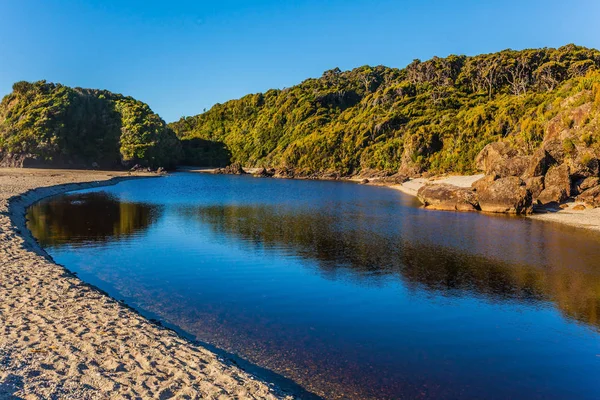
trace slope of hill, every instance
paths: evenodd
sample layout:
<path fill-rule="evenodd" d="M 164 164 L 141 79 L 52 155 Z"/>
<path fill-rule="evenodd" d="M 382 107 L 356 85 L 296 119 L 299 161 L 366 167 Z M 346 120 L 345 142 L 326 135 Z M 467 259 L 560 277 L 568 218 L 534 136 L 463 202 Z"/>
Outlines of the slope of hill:
<path fill-rule="evenodd" d="M 475 158 L 488 143 L 505 141 L 520 154 L 531 155 L 541 145 L 549 122 L 567 108 L 574 108 L 586 102 L 593 104 L 588 122 L 594 121 L 597 113 L 600 54 L 597 50 L 569 45 L 557 49 L 509 50 L 475 57 L 451 56 L 423 62 L 416 60 L 403 69 L 364 66 L 350 71 L 330 70 L 317 79 L 309 79 L 294 87 L 250 95 L 215 106 L 205 113 L 192 117 L 185 117 L 169 125 L 182 141 L 188 163 L 204 164 L 208 160 L 228 158 L 233 162 L 255 167 L 294 168 L 297 175 L 334 172 L 343 175 L 365 174 L 372 170 L 411 175 L 423 173 L 470 173 L 477 169 Z M 597 140 L 598 131 L 590 128 L 584 141 L 590 147 Z M 199 141 L 212 146 L 192 146 Z M 577 95 L 575 102 L 564 101 Z"/>
<path fill-rule="evenodd" d="M 46 165 L 82 167 L 99 166 L 107 168 L 126 167 L 137 163 L 152 167 L 168 167 L 176 165 L 181 153 L 180 142 L 160 117 L 151 110 L 148 105 L 132 98 L 102 90 L 82 89 L 41 81 L 36 83 L 20 82 L 13 84 L 13 92 L 5 97 L 0 104 L 0 165 L 11 166 L 42 166 Z"/>

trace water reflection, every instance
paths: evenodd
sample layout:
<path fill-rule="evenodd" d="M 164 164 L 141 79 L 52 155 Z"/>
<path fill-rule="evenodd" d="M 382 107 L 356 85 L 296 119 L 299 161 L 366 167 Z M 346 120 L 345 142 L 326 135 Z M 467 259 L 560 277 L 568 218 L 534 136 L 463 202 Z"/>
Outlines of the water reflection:
<path fill-rule="evenodd" d="M 54 198 L 35 204 L 29 208 L 27 213 L 28 227 L 40 244 L 45 247 L 55 247 L 63 245 L 76 246 L 88 243 L 97 243 L 101 244 L 142 233 L 160 217 L 161 207 L 142 203 L 122 202 L 114 196 L 104 192 L 92 192 L 88 193 L 78 193 Z"/>
<path fill-rule="evenodd" d="M 600 301 L 599 235 L 522 218 L 494 218 L 481 215 L 425 211 L 414 206 L 413 200 L 387 189 L 329 182 L 305 182 L 210 175 L 176 174 L 163 179 L 126 181 L 114 186 L 71 194 L 40 203 L 29 210 L 30 228 L 55 260 L 129 305 L 180 328 L 203 340 L 293 379 L 310 390 L 333 399 L 460 398 L 595 398 L 599 390 L 600 357 L 598 312 Z"/>
<path fill-rule="evenodd" d="M 424 289 L 451 296 L 470 295 L 487 297 L 491 300 L 553 301 L 564 315 L 596 327 L 600 327 L 600 269 L 593 266 L 598 262 L 594 247 L 578 247 L 576 242 L 567 249 L 553 243 L 561 233 L 539 229 L 537 237 L 542 237 L 541 246 L 531 243 L 532 232 L 517 230 L 507 233 L 503 246 L 490 245 L 488 235 L 466 234 L 445 237 L 447 246 L 437 245 L 448 232 L 435 224 L 413 224 L 407 219 L 402 227 L 372 224 L 353 214 L 351 223 L 340 218 L 340 213 L 332 214 L 307 210 L 289 210 L 271 206 L 231 206 L 182 207 L 177 210 L 184 218 L 194 218 L 221 234 L 238 236 L 250 245 L 263 245 L 269 248 L 291 249 L 302 257 L 317 259 L 323 274 L 327 276 L 342 268 L 353 274 L 356 279 L 370 282 L 374 276 L 394 275 L 416 289 Z M 460 240 L 469 239 L 467 247 L 460 249 Z M 528 249 L 525 257 L 517 257 L 524 246 Z M 497 249 L 507 247 L 515 250 L 509 253 Z"/>

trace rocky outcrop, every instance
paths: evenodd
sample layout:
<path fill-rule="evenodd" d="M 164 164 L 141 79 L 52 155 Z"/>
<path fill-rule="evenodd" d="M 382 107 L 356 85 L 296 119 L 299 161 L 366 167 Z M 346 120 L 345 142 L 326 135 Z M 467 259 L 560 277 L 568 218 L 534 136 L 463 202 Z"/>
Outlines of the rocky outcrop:
<path fill-rule="evenodd" d="M 271 177 L 275 174 L 275 170 L 273 169 L 267 169 L 263 167 L 264 168 L 261 168 L 253 174 L 253 176 L 258 177 Z"/>
<path fill-rule="evenodd" d="M 214 173 L 217 174 L 228 174 L 239 175 L 246 174 L 240 163 L 233 163 L 226 167 L 217 169 Z"/>
<path fill-rule="evenodd" d="M 529 166 L 531 157 L 527 156 L 522 156 L 506 142 L 495 142 L 485 146 L 476 158 L 476 165 L 478 169 L 483 171 L 488 175 L 496 175 L 500 177 L 515 176 L 519 176 L 523 175 Z"/>
<path fill-rule="evenodd" d="M 476 195 L 473 189 L 469 188 L 463 188 L 447 184 L 434 184 L 430 185 L 426 185 L 420 188 L 417 193 L 418 198 L 426 208 L 438 210 L 459 211 L 475 211 L 479 210 L 479 206 Z"/>
<path fill-rule="evenodd" d="M 496 180 L 480 182 L 477 186 L 477 196 L 481 211 L 496 213 L 523 214 L 530 214 L 532 211 L 532 196 L 530 190 L 526 188 L 524 181 L 517 177 L 512 176 L 496 179 Z"/>

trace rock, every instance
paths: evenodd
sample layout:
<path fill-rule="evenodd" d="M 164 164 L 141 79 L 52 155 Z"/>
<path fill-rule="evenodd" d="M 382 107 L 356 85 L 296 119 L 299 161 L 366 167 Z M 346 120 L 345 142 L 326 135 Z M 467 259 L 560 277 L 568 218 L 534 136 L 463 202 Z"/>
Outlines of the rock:
<path fill-rule="evenodd" d="M 561 204 L 559 207 L 559 208 L 564 209 L 568 208 L 569 207 L 568 204 Z"/>
<path fill-rule="evenodd" d="M 165 168 L 161 167 L 159 167 L 156 171 L 156 173 L 161 174 L 167 173 L 166 172 Z"/>
<path fill-rule="evenodd" d="M 472 183 L 471 187 L 477 192 L 488 186 L 494 181 L 499 178 L 495 175 L 487 175 L 482 178 Z"/>
<path fill-rule="evenodd" d="M 486 145 L 476 158 L 476 164 L 477 168 L 483 171 L 488 175 L 497 175 L 498 177 L 519 176 L 524 175 L 530 166 L 531 160 L 531 156 L 520 156 L 515 149 L 511 148 L 509 144 L 504 142 L 497 142 Z"/>
<path fill-rule="evenodd" d="M 216 172 L 213 173 L 220 174 L 230 174 L 239 175 L 246 174 L 241 165 L 241 164 L 237 163 L 233 163 L 224 168 L 220 168 L 214 171 Z"/>
<path fill-rule="evenodd" d="M 479 207 L 476 194 L 471 188 L 463 188 L 447 184 L 433 184 L 423 186 L 418 190 L 417 197 L 423 204 L 427 208 L 439 210 L 460 211 L 477 211 Z"/>
<path fill-rule="evenodd" d="M 524 174 L 524 177 L 534 177 L 541 176 L 545 175 L 548 169 L 556 162 L 546 150 L 540 147 L 530 158 L 529 164 Z"/>
<path fill-rule="evenodd" d="M 362 179 L 360 182 L 360 184 L 368 184 L 370 182 L 369 179 Z"/>
<path fill-rule="evenodd" d="M 579 193 L 581 193 L 593 187 L 600 185 L 600 178 L 596 177 L 590 177 L 582 179 L 581 179 L 576 182 L 574 186 Z"/>
<path fill-rule="evenodd" d="M 593 207 L 600 207 L 600 186 L 596 186 L 585 191 L 577 197 L 577 201 L 585 203 Z"/>
<path fill-rule="evenodd" d="M 596 177 L 600 175 L 600 162 L 594 154 L 590 152 L 579 152 L 577 156 L 571 160 L 571 175 L 575 177 L 581 178 L 592 177 Z"/>
<path fill-rule="evenodd" d="M 139 164 L 136 164 L 129 170 L 133 172 L 142 171 L 144 170 L 144 167 Z"/>
<path fill-rule="evenodd" d="M 575 205 L 572 209 L 572 210 L 577 211 L 582 211 L 586 209 L 586 206 L 582 204 L 577 204 L 579 205 Z"/>
<path fill-rule="evenodd" d="M 522 214 L 530 214 L 532 211 L 532 196 L 530 191 L 525 187 L 525 183 L 518 177 L 505 177 L 492 181 L 487 185 L 481 184 L 477 191 L 477 195 L 481 211 L 497 213 Z"/>
<path fill-rule="evenodd" d="M 537 199 L 541 193 L 544 189 L 544 176 L 536 176 L 534 177 L 526 178 L 524 181 L 526 186 L 530 191 L 532 195 L 533 202 L 535 203 Z"/>
<path fill-rule="evenodd" d="M 409 177 L 405 175 L 397 173 L 393 175 L 384 177 L 380 179 L 380 182 L 385 183 L 397 184 L 401 184 L 408 181 Z"/>
<path fill-rule="evenodd" d="M 571 183 L 570 170 L 568 164 L 560 164 L 562 165 L 550 168 L 546 174 L 544 181 L 544 190 L 539 194 L 538 199 L 541 204 L 547 204 L 555 202 L 561 203 L 571 196 Z"/>
<path fill-rule="evenodd" d="M 253 174 L 253 176 L 258 177 L 272 177 L 274 173 L 270 173 L 269 170 L 265 169 L 266 168 L 262 168 Z"/>
<path fill-rule="evenodd" d="M 295 178 L 296 175 L 294 170 L 290 168 L 284 168 L 278 169 L 275 172 L 274 176 L 280 178 Z"/>

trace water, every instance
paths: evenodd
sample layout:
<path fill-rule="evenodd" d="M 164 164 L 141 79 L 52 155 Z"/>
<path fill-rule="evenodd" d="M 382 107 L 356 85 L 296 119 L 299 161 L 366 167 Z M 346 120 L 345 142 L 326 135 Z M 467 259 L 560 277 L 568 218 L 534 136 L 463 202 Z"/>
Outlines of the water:
<path fill-rule="evenodd" d="M 441 398 L 600 398 L 600 235 L 591 232 L 528 219 L 421 210 L 414 199 L 391 189 L 332 182 L 282 180 L 181 173 L 162 178 L 125 181 L 115 186 L 74 192 L 38 203 L 28 210 L 29 229 L 57 262 L 142 312 L 154 315 L 196 337 L 290 378 L 317 394 L 330 399 Z"/>

